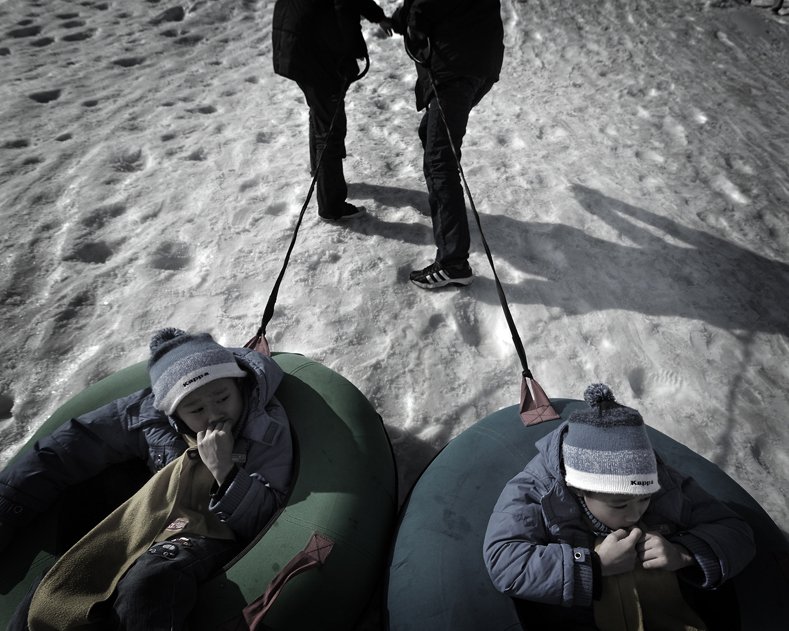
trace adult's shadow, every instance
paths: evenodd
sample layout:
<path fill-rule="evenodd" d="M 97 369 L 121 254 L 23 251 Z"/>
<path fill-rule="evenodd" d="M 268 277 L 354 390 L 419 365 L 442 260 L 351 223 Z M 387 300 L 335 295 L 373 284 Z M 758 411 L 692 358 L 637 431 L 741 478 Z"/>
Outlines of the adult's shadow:
<path fill-rule="evenodd" d="M 362 221 L 349 222 L 344 226 L 349 230 L 367 235 L 377 235 L 390 239 L 418 245 L 428 245 L 433 243 L 432 229 L 422 221 L 418 220 L 416 214 L 413 222 L 389 221 L 369 213 Z M 412 206 L 418 214 L 425 215 L 420 209 L 427 208 L 428 204 L 426 193 L 404 188 L 357 183 L 348 185 L 349 194 L 351 198 L 371 199 L 385 207 L 407 208 Z"/>
<path fill-rule="evenodd" d="M 614 228 L 621 236 L 617 242 L 590 236 L 586 231 L 565 225 L 520 221 L 504 215 L 481 214 L 481 223 L 495 260 L 503 260 L 519 271 L 535 276 L 517 284 L 504 284 L 507 298 L 516 303 L 558 307 L 571 316 L 610 309 L 621 309 L 649 315 L 676 316 L 703 321 L 726 330 L 788 334 L 789 320 L 785 315 L 789 306 L 789 265 L 747 250 L 737 244 L 610 197 L 588 187 L 575 184 L 570 189 L 584 210 Z M 351 226 L 353 230 L 422 245 L 432 243 L 432 230 L 422 223 L 391 222 L 372 216 Z M 370 197 L 385 206 L 426 208 L 426 194 L 411 189 L 355 183 L 349 187 L 357 197 Z M 478 277 L 472 290 L 483 302 L 497 303 L 494 284 Z M 472 240 L 478 234 L 472 220 Z"/>
<path fill-rule="evenodd" d="M 730 241 L 612 198 L 583 185 L 574 185 L 571 190 L 585 210 L 614 228 L 633 245 L 626 245 L 591 239 L 578 264 L 585 261 L 583 279 L 589 288 L 586 298 L 602 308 L 621 308 L 648 314 L 671 315 L 700 320 L 725 330 L 789 334 L 789 320 L 786 316 L 789 306 L 789 265 L 753 252 Z"/>
<path fill-rule="evenodd" d="M 581 315 L 592 312 L 616 309 L 657 316 L 674 316 L 700 321 L 730 332 L 743 346 L 742 367 L 750 364 L 754 352 L 753 338 L 759 333 L 786 335 L 789 330 L 786 314 L 789 309 L 789 266 L 744 248 L 730 241 L 607 196 L 589 187 L 575 185 L 571 189 L 583 210 L 615 230 L 615 241 L 594 237 L 584 230 L 559 224 L 517 221 L 505 216 L 483 216 L 482 221 L 495 258 L 506 260 L 516 269 L 534 277 L 505 287 L 507 298 L 513 303 L 542 305 L 560 308 L 566 315 Z M 743 371 L 735 370 L 730 383 L 727 408 L 734 411 Z M 722 439 L 713 460 L 724 467 L 731 455 L 732 441 Z M 496 295 L 492 280 L 475 284 L 475 291 L 489 299 Z M 728 436 L 738 421 L 733 411 L 722 425 L 721 436 Z"/>
<path fill-rule="evenodd" d="M 481 220 L 495 260 L 506 260 L 514 269 L 534 276 L 516 284 L 505 284 L 506 297 L 514 303 L 542 305 L 559 308 L 570 316 L 611 309 L 625 310 L 647 315 L 674 316 L 703 321 L 722 329 L 751 334 L 758 332 L 788 334 L 789 322 L 785 315 L 789 307 L 789 266 L 746 249 L 734 243 L 604 195 L 585 186 L 573 185 L 572 192 L 585 211 L 614 228 L 619 233 L 616 241 L 598 238 L 581 229 L 560 224 L 525 222 L 501 215 L 482 215 Z M 495 297 L 493 283 L 474 282 L 486 302 Z"/>
<path fill-rule="evenodd" d="M 428 197 L 426 192 L 408 188 L 360 183 L 350 183 L 348 187 L 349 198 L 371 199 L 383 206 L 399 208 L 413 207 L 419 214 L 430 217 Z"/>

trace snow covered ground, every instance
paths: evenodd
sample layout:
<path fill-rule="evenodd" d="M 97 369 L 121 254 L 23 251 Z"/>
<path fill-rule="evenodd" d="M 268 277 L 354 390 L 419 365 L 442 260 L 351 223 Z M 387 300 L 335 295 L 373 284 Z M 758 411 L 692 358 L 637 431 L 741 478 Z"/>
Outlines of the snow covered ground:
<path fill-rule="evenodd" d="M 507 54 L 501 80 L 471 117 L 463 154 L 464 168 L 532 367 L 549 396 L 580 398 L 588 382 L 606 381 L 621 401 L 639 409 L 649 423 L 714 461 L 755 497 L 782 528 L 789 533 L 789 363 L 789 108 L 789 19 L 739 4 L 693 0 L 503 1 Z M 241 346 L 255 331 L 309 186 L 305 106 L 297 85 L 273 74 L 271 63 L 271 1 L 121 2 L 117 0 L 0 0 L 0 194 L 2 266 L 0 273 L 0 442 L 1 466 L 58 405 L 100 377 L 145 358 L 151 332 L 165 325 L 212 332 L 221 343 Z M 373 67 L 347 96 L 350 201 L 367 206 L 369 216 L 342 227 L 321 223 L 310 205 L 268 334 L 273 349 L 304 353 L 344 375 L 365 393 L 383 417 L 395 447 L 403 497 L 434 453 L 477 419 L 519 400 L 520 368 L 475 228 L 471 260 L 478 277 L 469 289 L 425 292 L 407 282 L 409 270 L 428 264 L 434 254 L 412 95 L 415 72 L 398 38 L 386 39 L 370 24 L 365 26 Z"/>

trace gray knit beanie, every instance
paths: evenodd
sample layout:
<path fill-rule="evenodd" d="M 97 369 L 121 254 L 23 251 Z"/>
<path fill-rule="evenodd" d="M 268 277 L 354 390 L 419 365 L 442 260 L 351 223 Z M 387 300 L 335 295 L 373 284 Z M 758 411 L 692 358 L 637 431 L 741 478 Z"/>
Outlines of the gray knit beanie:
<path fill-rule="evenodd" d="M 611 390 L 604 384 L 592 384 L 585 390 L 584 399 L 592 409 L 574 412 L 568 419 L 568 429 L 563 442 L 562 449 L 566 485 L 585 491 L 627 495 L 649 495 L 659 490 L 656 460 L 642 417 L 636 410 L 617 403 Z"/>
<path fill-rule="evenodd" d="M 169 415 L 173 415 L 179 403 L 189 394 L 201 386 L 218 379 L 243 377 L 247 374 L 238 366 L 232 352 L 215 342 L 209 333 L 189 334 L 177 328 L 166 328 L 154 333 L 150 343 L 151 355 L 148 366 L 154 398 L 154 406 Z"/>

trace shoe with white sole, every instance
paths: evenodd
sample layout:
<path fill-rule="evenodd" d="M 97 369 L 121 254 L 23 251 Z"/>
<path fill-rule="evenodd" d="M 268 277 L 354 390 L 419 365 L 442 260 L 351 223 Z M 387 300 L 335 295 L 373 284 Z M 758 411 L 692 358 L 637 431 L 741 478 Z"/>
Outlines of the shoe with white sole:
<path fill-rule="evenodd" d="M 423 269 L 411 272 L 410 277 L 411 282 L 423 289 L 435 289 L 450 285 L 461 286 L 466 286 L 471 284 L 473 279 L 473 273 L 471 267 L 466 263 L 461 265 L 451 266 L 445 266 L 435 262 Z"/>

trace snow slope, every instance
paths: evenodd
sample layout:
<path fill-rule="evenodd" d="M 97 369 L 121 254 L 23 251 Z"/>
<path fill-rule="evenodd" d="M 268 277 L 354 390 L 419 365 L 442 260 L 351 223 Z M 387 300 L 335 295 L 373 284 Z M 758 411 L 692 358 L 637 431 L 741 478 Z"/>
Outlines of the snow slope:
<path fill-rule="evenodd" d="M 603 381 L 656 427 L 711 459 L 755 496 L 786 533 L 789 529 L 788 321 L 789 73 L 789 25 L 785 19 L 751 7 L 695 0 L 503 1 L 507 51 L 502 78 L 472 116 L 463 150 L 464 168 L 534 373 L 549 395 L 580 398 L 587 383 Z M 145 357 L 151 332 L 163 326 L 210 330 L 222 343 L 240 345 L 254 333 L 309 185 L 305 107 L 297 85 L 273 74 L 270 56 L 271 0 L 160 2 L 0 0 L 0 212 L 2 216 L 0 430 L 2 465 L 51 411 L 91 382 Z M 373 67 L 347 96 L 350 201 L 366 205 L 370 215 L 346 227 L 324 224 L 310 205 L 268 334 L 273 348 L 309 355 L 352 380 L 380 411 L 393 441 L 404 495 L 434 453 L 476 420 L 519 399 L 520 369 L 475 230 L 471 262 L 478 275 L 470 289 L 424 292 L 406 282 L 409 270 L 429 263 L 434 253 L 412 94 L 415 72 L 398 38 L 386 39 L 370 24 L 365 26 Z"/>

